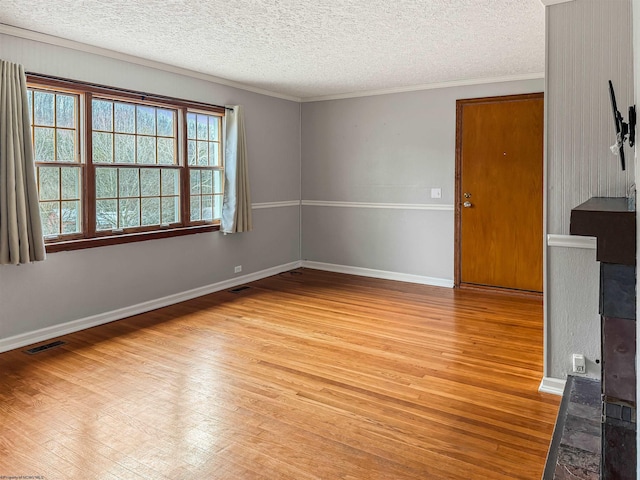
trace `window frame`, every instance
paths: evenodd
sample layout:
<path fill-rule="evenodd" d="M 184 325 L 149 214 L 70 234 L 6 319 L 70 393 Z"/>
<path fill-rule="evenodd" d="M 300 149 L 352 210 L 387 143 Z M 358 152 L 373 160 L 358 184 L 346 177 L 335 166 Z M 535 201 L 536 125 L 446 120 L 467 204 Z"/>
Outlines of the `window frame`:
<path fill-rule="evenodd" d="M 58 94 L 75 96 L 77 101 L 75 107 L 74 116 L 77 120 L 73 128 L 75 132 L 75 153 L 77 157 L 74 161 L 38 161 L 37 156 L 37 151 L 35 143 L 36 130 L 40 128 L 53 128 L 55 141 L 54 153 L 57 157 L 57 134 L 58 130 L 57 119 L 57 111 L 53 111 L 54 119 L 54 123 L 53 127 L 35 123 L 36 119 L 33 118 L 30 126 L 33 143 L 34 164 L 36 167 L 36 176 L 38 183 L 38 190 L 40 187 L 40 181 L 41 175 L 39 167 L 50 168 L 60 168 L 60 174 L 62 174 L 62 168 L 72 168 L 80 170 L 80 188 L 82 191 L 79 197 L 81 209 L 81 221 L 83 225 L 85 221 L 84 216 L 84 201 L 85 163 L 81 155 L 83 138 L 80 132 L 83 112 L 82 101 L 82 95 L 68 89 L 60 88 L 54 90 L 36 87 L 29 87 L 31 90 L 31 98 L 30 113 L 35 115 L 36 96 L 37 92 L 51 93 L 57 96 Z M 82 233 L 73 233 L 69 234 L 63 234 L 65 239 L 69 241 L 82 238 Z M 64 200 L 62 197 L 55 200 L 44 200 L 44 202 L 50 203 L 56 202 L 61 205 Z M 49 237 L 45 235 L 45 242 L 53 242 L 52 238 L 59 238 L 59 235 L 55 237 Z M 60 218 L 58 223 L 62 223 L 62 218 Z"/>
<path fill-rule="evenodd" d="M 225 111 L 224 107 L 170 97 L 161 96 L 64 79 L 47 77 L 34 74 L 27 74 L 27 88 L 37 90 L 51 91 L 78 95 L 78 117 L 77 121 L 78 149 L 80 157 L 80 165 L 72 168 L 81 168 L 82 193 L 81 198 L 82 232 L 74 234 L 61 234 L 54 238 L 45 238 L 46 251 L 49 253 L 128 243 L 215 231 L 220 230 L 220 221 L 191 221 L 190 210 L 190 167 L 188 161 L 186 120 L 188 111 L 220 117 L 219 143 L 220 147 L 220 166 L 216 168 L 222 171 L 222 194 L 224 194 L 224 119 Z M 96 227 L 96 200 L 97 194 L 95 181 L 96 167 L 120 168 L 123 164 L 111 163 L 92 163 L 92 101 L 95 97 L 117 102 L 124 102 L 176 110 L 176 147 L 177 161 L 176 165 L 154 164 L 157 169 L 164 168 L 177 169 L 179 173 L 180 192 L 178 197 L 180 201 L 180 222 L 170 226 L 158 225 L 125 228 L 120 232 L 112 230 L 99 231 Z M 36 162 L 36 166 L 54 166 L 63 162 Z M 139 168 L 140 164 L 134 163 L 124 165 L 124 168 Z"/>

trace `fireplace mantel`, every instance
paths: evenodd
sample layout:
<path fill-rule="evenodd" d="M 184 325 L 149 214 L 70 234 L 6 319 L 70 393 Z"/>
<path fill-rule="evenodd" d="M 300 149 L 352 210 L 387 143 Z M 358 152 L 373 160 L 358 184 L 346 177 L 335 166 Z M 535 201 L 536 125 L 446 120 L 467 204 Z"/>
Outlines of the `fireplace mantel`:
<path fill-rule="evenodd" d="M 597 237 L 597 248 L 596 259 L 600 262 L 625 265 L 636 265 L 636 212 L 628 208 L 628 198 L 610 197 L 592 197 L 592 198 L 578 206 L 571 211 L 570 228 L 570 234 L 576 235 Z"/>

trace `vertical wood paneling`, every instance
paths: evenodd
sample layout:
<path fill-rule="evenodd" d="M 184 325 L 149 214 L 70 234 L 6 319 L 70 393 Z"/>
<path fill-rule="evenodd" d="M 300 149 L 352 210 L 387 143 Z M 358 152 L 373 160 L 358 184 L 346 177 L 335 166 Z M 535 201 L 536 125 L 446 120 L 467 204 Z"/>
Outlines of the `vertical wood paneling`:
<path fill-rule="evenodd" d="M 549 7 L 548 23 L 547 116 L 548 133 L 547 142 L 548 234 L 569 234 L 570 209 L 594 196 L 625 196 L 629 185 L 634 182 L 633 150 L 626 146 L 627 168 L 625 172 L 621 171 L 619 158 L 611 153 L 609 147 L 615 139 L 607 82 L 610 78 L 615 85 L 618 107 L 624 117 L 628 120 L 628 106 L 633 103 L 633 70 L 631 40 L 631 2 L 627 0 L 579 0 Z"/>

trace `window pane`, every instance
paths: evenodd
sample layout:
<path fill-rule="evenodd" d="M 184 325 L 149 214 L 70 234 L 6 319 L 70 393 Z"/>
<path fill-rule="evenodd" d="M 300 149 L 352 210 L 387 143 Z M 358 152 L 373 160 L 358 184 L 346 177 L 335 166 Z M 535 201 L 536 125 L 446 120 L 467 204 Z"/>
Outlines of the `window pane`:
<path fill-rule="evenodd" d="M 160 198 L 144 198 L 141 203 L 142 207 L 142 225 L 146 226 L 149 225 L 160 225 Z"/>
<path fill-rule="evenodd" d="M 157 126 L 158 132 L 156 133 L 160 136 L 174 136 L 174 111 L 170 110 L 158 109 L 157 112 Z"/>
<path fill-rule="evenodd" d="M 202 220 L 211 221 L 213 218 L 213 199 L 211 195 L 202 196 Z"/>
<path fill-rule="evenodd" d="M 175 223 L 179 221 L 178 208 L 178 202 L 176 197 L 170 197 L 168 198 L 162 198 L 162 223 L 165 224 Z"/>
<path fill-rule="evenodd" d="M 209 119 L 209 140 L 214 141 L 220 140 L 219 139 L 219 130 L 220 118 L 215 116 L 210 116 Z"/>
<path fill-rule="evenodd" d="M 190 190 L 191 194 L 193 194 L 197 195 L 201 193 L 200 186 L 200 171 L 198 170 L 191 170 L 190 173 Z"/>
<path fill-rule="evenodd" d="M 213 193 L 213 175 L 211 170 L 201 170 L 201 188 L 203 194 L 209 194 Z"/>
<path fill-rule="evenodd" d="M 113 168 L 96 168 L 96 198 L 113 198 L 117 197 L 117 169 Z"/>
<path fill-rule="evenodd" d="M 156 135 L 156 128 L 155 107 L 143 106 L 137 105 L 137 133 L 145 135 Z"/>
<path fill-rule="evenodd" d="M 215 195 L 214 198 L 214 219 L 220 219 L 221 217 L 222 208 L 223 200 L 223 196 L 221 195 Z"/>
<path fill-rule="evenodd" d="M 63 201 L 62 204 L 61 214 L 62 232 L 64 234 L 77 233 L 81 232 L 81 218 L 80 201 Z"/>
<path fill-rule="evenodd" d="M 67 199 L 71 200 L 80 199 L 80 176 L 81 168 L 67 167 L 65 168 L 61 168 L 62 179 L 61 183 L 62 185 L 62 199 Z"/>
<path fill-rule="evenodd" d="M 201 219 L 201 202 L 200 204 L 201 196 L 190 196 L 190 208 L 191 212 L 190 217 L 191 221 L 197 221 Z"/>
<path fill-rule="evenodd" d="M 174 138 L 157 138 L 158 156 L 158 164 L 175 164 L 175 159 Z"/>
<path fill-rule="evenodd" d="M 41 222 L 44 236 L 60 234 L 59 209 L 59 202 L 42 202 L 40 205 Z"/>
<path fill-rule="evenodd" d="M 93 99 L 92 104 L 92 124 L 94 130 L 111 131 L 113 130 L 113 114 L 112 109 L 113 103 L 109 101 Z"/>
<path fill-rule="evenodd" d="M 119 163 L 135 163 L 135 136 L 133 135 L 115 134 L 115 161 Z"/>
<path fill-rule="evenodd" d="M 137 136 L 138 143 L 138 147 L 137 158 L 138 163 L 145 164 L 156 164 L 156 141 L 155 137 L 151 137 Z"/>
<path fill-rule="evenodd" d="M 101 133 L 93 132 L 92 139 L 93 163 L 113 163 L 113 135 L 109 133 Z"/>
<path fill-rule="evenodd" d="M 223 184 L 223 172 L 219 170 L 214 170 L 213 172 L 214 186 L 214 193 L 223 193 L 222 182 Z"/>
<path fill-rule="evenodd" d="M 34 123 L 32 111 L 33 109 L 33 91 L 30 89 L 28 89 L 27 91 L 29 110 L 30 118 L 33 124 L 33 121 Z"/>
<path fill-rule="evenodd" d="M 115 131 L 117 132 L 135 134 L 135 105 L 120 103 L 115 103 L 114 107 L 115 121 Z"/>
<path fill-rule="evenodd" d="M 196 114 L 191 113 L 187 113 L 187 137 L 190 139 L 195 139 L 196 137 Z"/>
<path fill-rule="evenodd" d="M 38 167 L 39 175 L 39 198 L 41 201 L 50 200 L 56 200 L 60 199 L 60 169 L 56 167 Z"/>
<path fill-rule="evenodd" d="M 75 139 L 75 130 L 63 130 L 57 129 L 57 160 L 61 162 L 76 162 Z"/>
<path fill-rule="evenodd" d="M 135 197 L 139 196 L 139 179 L 138 175 L 139 169 L 135 168 L 119 168 L 119 197 Z"/>
<path fill-rule="evenodd" d="M 124 199 L 119 200 L 119 224 L 120 228 L 127 228 L 140 226 L 140 200 L 136 198 Z"/>
<path fill-rule="evenodd" d="M 207 166 L 208 164 L 208 142 L 199 142 L 201 141 L 197 142 L 197 150 L 198 160 L 197 162 L 199 166 Z"/>
<path fill-rule="evenodd" d="M 117 200 L 96 200 L 96 230 L 108 230 L 117 228 Z"/>
<path fill-rule="evenodd" d="M 179 195 L 178 171 L 173 169 L 162 169 L 162 183 L 161 187 L 163 196 L 175 195 Z"/>
<path fill-rule="evenodd" d="M 208 115 L 197 115 L 197 139 L 202 140 L 208 140 Z"/>
<path fill-rule="evenodd" d="M 220 165 L 219 160 L 219 144 L 217 143 L 210 143 L 209 146 L 209 165 L 212 166 L 218 166 Z"/>
<path fill-rule="evenodd" d="M 58 127 L 73 128 L 75 127 L 75 122 L 76 98 L 75 96 L 58 94 L 56 96 L 56 123 Z"/>
<path fill-rule="evenodd" d="M 52 93 L 37 91 L 35 92 L 34 119 L 34 125 L 50 126 L 54 126 L 54 107 L 55 95 Z"/>
<path fill-rule="evenodd" d="M 140 170 L 141 196 L 160 196 L 160 169 L 155 169 L 145 168 Z"/>
<path fill-rule="evenodd" d="M 40 162 L 51 162 L 55 161 L 54 142 L 54 134 L 55 130 L 52 128 L 34 128 L 34 153 L 35 161 Z"/>
<path fill-rule="evenodd" d="M 196 163 L 196 141 L 192 140 L 188 140 L 188 164 L 191 165 L 195 165 Z"/>

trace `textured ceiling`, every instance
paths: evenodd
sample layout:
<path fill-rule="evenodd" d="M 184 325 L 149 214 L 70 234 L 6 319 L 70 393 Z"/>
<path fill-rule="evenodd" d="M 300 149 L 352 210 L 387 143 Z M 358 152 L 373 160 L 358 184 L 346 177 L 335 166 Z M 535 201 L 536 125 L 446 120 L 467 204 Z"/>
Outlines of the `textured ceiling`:
<path fill-rule="evenodd" d="M 538 74 L 544 71 L 544 7 L 538 0 L 204 0 L 1 0 L 0 23 L 35 31 L 212 75 L 250 86 L 300 98 L 305 98 L 487 78 Z"/>

